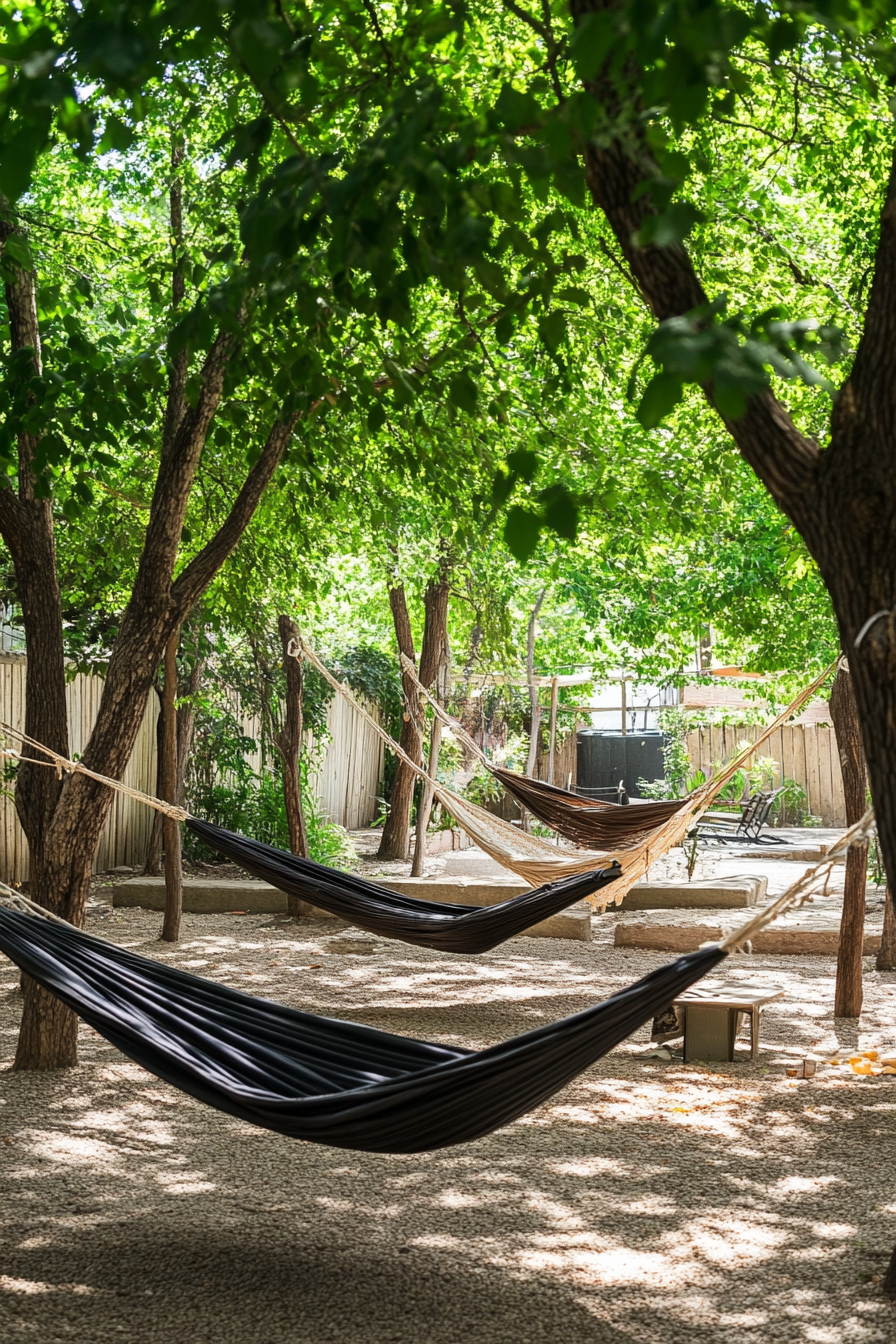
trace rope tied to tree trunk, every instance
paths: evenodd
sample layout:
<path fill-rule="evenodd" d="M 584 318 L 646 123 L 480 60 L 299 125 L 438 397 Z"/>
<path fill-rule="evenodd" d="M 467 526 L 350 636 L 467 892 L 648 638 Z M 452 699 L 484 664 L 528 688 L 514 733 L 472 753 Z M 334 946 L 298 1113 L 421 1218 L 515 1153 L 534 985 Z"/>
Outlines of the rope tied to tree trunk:
<path fill-rule="evenodd" d="M 85 766 L 81 762 L 73 761 L 45 746 L 34 739 L 0 720 L 0 731 L 34 750 L 42 752 L 51 759 L 44 761 L 22 756 L 21 752 L 10 748 L 0 748 L 0 755 L 24 763 L 48 767 L 54 769 L 59 779 L 65 774 L 82 774 L 122 794 L 151 807 L 178 821 L 187 821 L 191 814 L 181 807 L 156 798 L 130 786 L 94 771 Z"/>
<path fill-rule="evenodd" d="M 42 906 L 32 901 L 19 892 L 0 881 L 0 905 L 16 910 L 22 913 L 35 915 L 49 921 L 68 925 L 69 922 L 54 914 Z"/>

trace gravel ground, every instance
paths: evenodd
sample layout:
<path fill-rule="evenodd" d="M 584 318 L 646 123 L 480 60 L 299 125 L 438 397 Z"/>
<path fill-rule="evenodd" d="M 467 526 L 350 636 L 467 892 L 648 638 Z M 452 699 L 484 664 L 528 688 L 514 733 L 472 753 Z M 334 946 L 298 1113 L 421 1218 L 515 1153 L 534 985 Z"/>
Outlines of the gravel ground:
<path fill-rule="evenodd" d="M 896 1080 L 823 1075 L 795 1083 L 782 1076 L 785 1059 L 896 1045 L 896 974 L 866 974 L 866 1012 L 859 1023 L 833 1021 L 834 964 L 829 959 L 736 957 L 725 977 L 782 985 L 789 997 L 767 1011 L 761 1060 L 703 1067 L 651 1059 L 647 1028 L 533 1114 L 468 1147 L 417 1156 L 372 1156 L 290 1142 L 207 1109 L 153 1079 L 84 1027 L 80 1068 L 44 1076 L 10 1072 L 20 1001 L 14 967 L 0 960 L 0 1340 L 236 1344 L 545 1344 L 582 1340 L 603 1344 L 804 1341 L 814 1344 L 896 1340 L 896 1306 L 881 1295 L 878 1281 L 896 1238 L 896 1196 L 892 1175 Z M 91 929 L 140 952 L 305 1009 L 351 1018 L 403 1033 L 481 1047 L 579 1009 L 662 963 L 663 955 L 613 949 L 613 915 L 596 920 L 594 945 L 521 938 L 482 958 L 444 957 L 331 925 L 260 916 L 186 916 L 178 947 L 158 943 L 159 915 L 93 905 Z"/>

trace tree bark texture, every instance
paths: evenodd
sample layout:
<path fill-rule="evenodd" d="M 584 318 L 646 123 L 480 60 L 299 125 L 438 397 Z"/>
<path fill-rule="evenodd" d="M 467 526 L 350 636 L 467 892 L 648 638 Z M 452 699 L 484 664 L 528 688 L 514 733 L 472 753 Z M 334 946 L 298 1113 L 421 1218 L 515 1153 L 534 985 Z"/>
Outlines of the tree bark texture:
<path fill-rule="evenodd" d="M 896 911 L 890 890 L 886 889 L 885 896 L 884 917 L 881 938 L 881 944 L 876 959 L 876 969 L 880 971 L 887 971 L 896 969 Z"/>
<path fill-rule="evenodd" d="M 145 876 L 160 876 L 162 871 L 163 837 L 163 814 L 156 811 L 153 815 L 153 819 L 143 871 Z M 157 754 L 155 791 L 157 797 L 163 797 L 164 789 L 165 767 L 164 757 L 165 749 L 163 694 L 156 685 L 159 707 L 156 719 L 156 750 Z"/>
<path fill-rule="evenodd" d="M 298 415 L 276 421 L 221 525 L 198 554 L 173 578 L 185 516 L 201 453 L 221 399 L 227 365 L 237 345 L 237 334 L 227 331 L 215 338 L 198 371 L 196 403 L 185 408 L 170 439 L 163 443 L 144 544 L 133 588 L 109 662 L 96 721 L 82 758 L 88 768 L 120 780 L 131 754 L 153 681 L 171 635 L 237 545 L 281 459 Z M 57 574 L 51 501 L 40 498 L 33 464 L 39 439 L 29 427 L 18 433 L 18 486 L 0 488 L 0 533 L 12 557 L 25 632 L 27 657 L 25 732 L 62 755 L 69 755 L 61 601 Z M 92 864 L 112 801 L 111 790 L 79 773 L 58 779 L 54 770 L 31 764 L 25 750 L 16 785 L 16 806 L 30 849 L 30 897 L 79 926 L 83 921 Z M 63 1067 L 76 1063 L 77 1018 L 25 977 L 22 1025 L 15 1060 L 15 1068 Z M 34 272 L 10 262 L 5 287 L 13 353 L 25 352 L 9 416 L 25 416 L 32 398 L 30 381 L 42 372 Z M 16 229 L 0 217 L 0 246 Z"/>
<path fill-rule="evenodd" d="M 178 803 L 177 752 L 177 655 L 180 631 L 175 631 L 171 636 L 166 647 L 165 658 L 163 708 L 165 773 L 164 778 L 164 800 L 174 803 Z M 165 906 L 161 939 L 168 942 L 178 942 L 182 910 L 182 887 L 183 883 L 180 822 L 166 815 L 163 822 L 164 850 Z"/>
<path fill-rule="evenodd" d="M 835 1017 L 860 1017 L 863 997 L 862 976 L 862 958 L 864 938 L 867 861 L 867 846 L 856 846 L 849 851 L 846 862 L 835 993 Z M 849 673 L 841 663 L 832 688 L 830 704 L 842 774 L 847 824 L 851 825 L 860 820 L 866 809 L 867 781 L 860 725 Z"/>
<path fill-rule="evenodd" d="M 428 690 L 436 678 L 440 667 L 449 657 L 447 629 L 451 560 L 444 552 L 438 576 L 429 580 L 424 595 L 425 616 L 418 679 Z M 406 860 L 408 856 L 410 815 L 417 775 L 399 759 L 390 804 L 390 808 L 378 854 L 381 859 Z M 423 707 L 415 685 L 402 667 L 405 711 L 399 743 L 415 763 L 422 764 L 422 731 Z M 388 591 L 399 652 L 415 662 L 414 638 L 403 585 L 399 583 Z"/>
<path fill-rule="evenodd" d="M 403 760 L 398 759 L 388 814 L 378 852 L 378 858 L 392 860 L 407 860 L 409 845 L 409 822 L 416 776 Z M 402 677 L 405 705 L 399 741 L 401 747 L 414 762 L 421 763 L 422 747 L 420 724 L 421 716 L 420 698 L 415 686 L 402 667 Z M 399 583 L 389 589 L 389 600 L 399 652 L 416 663 L 413 633 L 403 584 Z"/>
<path fill-rule="evenodd" d="M 415 835 L 415 843 L 411 871 L 411 877 L 421 877 L 423 873 L 423 865 L 425 857 L 427 832 L 431 815 L 434 793 L 431 781 L 435 779 L 437 774 L 442 728 L 442 720 L 434 715 L 430 739 L 429 757 L 427 769 L 428 779 L 424 782 L 418 807 Z"/>
<path fill-rule="evenodd" d="M 206 658 L 197 656 L 191 668 L 186 688 L 178 690 L 177 723 L 177 804 L 185 807 L 186 791 L 185 786 L 187 766 L 189 762 L 195 731 L 195 708 L 194 699 L 200 689 Z M 158 876 L 162 873 L 163 832 L 164 814 L 155 811 L 143 872 L 148 876 Z M 160 692 L 156 734 L 157 744 L 157 773 L 156 792 L 159 797 L 165 797 L 165 766 L 164 717 Z"/>
<path fill-rule="evenodd" d="M 272 738 L 282 760 L 284 800 L 288 824 L 291 852 L 308 859 L 308 841 L 302 802 L 300 769 L 303 729 L 303 670 L 301 661 L 288 653 L 291 642 L 298 646 L 299 631 L 288 615 L 282 614 L 278 618 L 278 629 L 282 645 L 286 683 L 286 700 L 283 726 Z M 299 899 L 289 895 L 287 902 L 290 914 L 299 914 Z"/>
<path fill-rule="evenodd" d="M 539 595 L 531 611 L 527 631 L 527 650 L 526 661 L 530 706 L 530 738 L 526 769 L 526 777 L 532 777 L 537 758 L 541 713 L 541 707 L 539 701 L 539 688 L 535 682 L 534 651 L 537 619 L 545 598 L 547 590 L 543 589 Z"/>
<path fill-rule="evenodd" d="M 741 454 L 801 534 L 817 564 L 832 600 L 842 648 L 847 652 L 886 871 L 895 890 L 896 866 L 896 176 L 891 172 L 880 217 L 880 231 L 862 336 L 849 377 L 840 391 L 831 418 L 830 442 L 825 451 L 798 430 L 787 410 L 770 390 L 751 397 L 741 418 L 724 422 Z M 624 116 L 627 94 L 603 71 L 587 87 L 599 103 L 604 123 L 585 151 L 585 176 L 593 201 L 606 218 L 633 283 L 657 321 L 682 316 L 707 301 L 685 246 L 638 246 L 633 237 L 656 208 L 644 188 L 660 171 L 636 119 Z M 573 17 L 616 9 L 615 0 L 571 0 Z M 623 121 L 628 125 L 623 135 L 613 129 Z"/>

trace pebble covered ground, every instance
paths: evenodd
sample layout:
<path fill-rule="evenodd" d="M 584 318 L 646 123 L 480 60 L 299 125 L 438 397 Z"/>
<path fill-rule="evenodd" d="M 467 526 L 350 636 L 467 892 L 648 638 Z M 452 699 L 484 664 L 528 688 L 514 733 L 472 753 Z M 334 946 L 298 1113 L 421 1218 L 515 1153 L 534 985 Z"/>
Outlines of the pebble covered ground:
<path fill-rule="evenodd" d="M 865 973 L 866 1009 L 860 1022 L 833 1020 L 834 963 L 829 959 L 738 957 L 725 968 L 725 978 L 781 985 L 788 997 L 765 1014 L 760 1060 L 702 1066 L 652 1057 L 648 1026 L 538 1110 L 498 1133 L 465 1147 L 409 1157 L 356 1154 L 288 1141 L 203 1107 L 153 1078 L 83 1027 L 79 1069 L 41 1075 L 10 1071 L 21 1000 L 14 966 L 0 958 L 0 1340 L 215 1344 L 553 1344 L 559 1341 L 654 1344 L 895 1341 L 896 1303 L 882 1295 L 879 1282 L 896 1239 L 892 1149 L 896 1138 L 896 1078 L 860 1078 L 832 1068 L 805 1082 L 785 1078 L 785 1062 L 877 1047 L 896 1053 L 896 973 Z M 109 908 L 100 891 L 90 910 L 90 930 L 147 955 L 307 1010 L 354 1019 L 401 1033 L 480 1047 L 581 1009 L 661 964 L 665 956 L 613 948 L 614 914 L 596 919 L 593 945 L 522 937 L 483 957 L 451 957 L 390 943 L 330 922 L 263 916 L 185 915 L 180 945 L 158 942 L 159 914 Z"/>

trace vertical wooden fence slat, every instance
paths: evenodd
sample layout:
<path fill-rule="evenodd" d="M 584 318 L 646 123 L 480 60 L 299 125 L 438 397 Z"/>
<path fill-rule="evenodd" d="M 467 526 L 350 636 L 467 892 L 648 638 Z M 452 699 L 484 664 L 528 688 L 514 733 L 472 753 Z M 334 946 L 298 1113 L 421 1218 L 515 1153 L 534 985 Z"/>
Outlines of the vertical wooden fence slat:
<path fill-rule="evenodd" d="M 829 724 L 786 725 L 760 748 L 760 755 L 774 759 L 778 765 L 777 780 L 794 779 L 806 791 L 806 810 L 820 817 L 825 827 L 840 827 L 846 824 L 841 776 L 835 736 Z M 687 735 L 686 744 L 692 771 L 701 770 L 708 778 L 714 764 L 729 759 L 743 740 L 755 741 L 761 731 L 756 725 L 711 725 L 692 730 Z M 796 819 L 792 814 L 787 817 L 788 824 L 794 824 Z"/>

